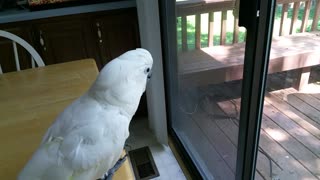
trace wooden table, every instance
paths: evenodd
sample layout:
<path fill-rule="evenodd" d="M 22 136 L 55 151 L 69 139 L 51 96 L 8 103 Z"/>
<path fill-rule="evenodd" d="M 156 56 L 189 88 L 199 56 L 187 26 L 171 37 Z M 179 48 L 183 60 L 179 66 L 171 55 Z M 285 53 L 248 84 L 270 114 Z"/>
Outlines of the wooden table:
<path fill-rule="evenodd" d="M 84 60 L 74 61 L 66 63 L 51 65 L 44 67 L 33 69 L 24 70 L 19 72 L 13 72 L 0 75 L 0 135 L 1 139 L 0 160 L 0 177 L 7 179 L 16 179 L 17 175 L 39 145 L 43 136 L 48 128 L 55 119 L 59 113 L 75 99 L 82 95 L 90 86 L 93 82 L 98 74 L 98 70 L 93 59 L 86 59 Z M 128 159 L 123 166 L 115 173 L 114 179 L 134 179 Z"/>

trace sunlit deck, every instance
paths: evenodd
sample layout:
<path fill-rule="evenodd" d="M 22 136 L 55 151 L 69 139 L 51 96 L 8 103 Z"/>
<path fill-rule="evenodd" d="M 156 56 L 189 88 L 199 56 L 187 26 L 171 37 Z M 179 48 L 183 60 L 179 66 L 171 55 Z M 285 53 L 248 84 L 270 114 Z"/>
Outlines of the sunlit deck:
<path fill-rule="evenodd" d="M 256 174 L 256 179 L 270 179 L 274 178 L 285 179 L 320 179 L 320 86 L 316 83 L 320 76 L 319 70 L 313 68 L 310 81 L 313 82 L 308 85 L 306 89 L 298 91 L 291 87 L 295 81 L 297 74 L 295 71 L 278 73 L 270 75 L 268 79 L 268 88 L 265 98 L 264 110 L 262 123 Z M 212 165 L 208 165 L 208 170 L 214 174 L 216 179 L 234 178 L 236 166 L 236 158 L 240 103 L 241 81 L 235 81 L 227 83 L 203 87 L 199 87 L 184 93 L 189 97 L 194 99 L 193 105 L 181 102 L 181 110 L 185 117 L 181 125 L 193 132 L 200 134 L 190 137 L 192 142 L 199 142 L 199 144 L 193 144 L 193 148 L 197 148 L 200 153 L 207 153 Z M 193 98 L 194 93 L 199 95 Z M 229 177 L 225 177 L 227 173 Z"/>
<path fill-rule="evenodd" d="M 178 57 L 179 67 L 179 74 L 182 81 L 192 82 L 195 84 L 201 85 L 242 79 L 244 61 L 245 47 L 245 43 L 239 43 L 232 45 L 218 46 L 208 47 L 190 51 L 180 52 Z M 272 73 L 308 67 L 320 64 L 320 34 L 318 30 L 314 32 L 306 33 L 301 33 L 293 35 L 274 37 L 272 43 L 268 73 Z"/>
<path fill-rule="evenodd" d="M 175 122 L 176 132 L 193 158 L 197 167 L 202 170 L 202 174 L 208 175 L 207 179 L 223 179 L 234 179 L 236 167 L 241 87 L 241 81 L 243 74 L 245 46 L 244 42 L 246 34 L 245 30 L 238 27 L 238 17 L 228 13 L 234 10 L 234 0 L 191 0 L 177 3 L 177 30 L 179 90 L 180 95 L 177 116 L 179 116 Z M 277 6 L 281 11 L 277 11 L 274 22 L 273 37 L 270 55 L 268 84 L 265 99 L 256 173 L 256 179 L 278 179 L 283 180 L 320 179 L 320 86 L 319 82 L 320 76 L 320 39 L 319 32 L 320 1 L 282 0 L 277 0 Z"/>

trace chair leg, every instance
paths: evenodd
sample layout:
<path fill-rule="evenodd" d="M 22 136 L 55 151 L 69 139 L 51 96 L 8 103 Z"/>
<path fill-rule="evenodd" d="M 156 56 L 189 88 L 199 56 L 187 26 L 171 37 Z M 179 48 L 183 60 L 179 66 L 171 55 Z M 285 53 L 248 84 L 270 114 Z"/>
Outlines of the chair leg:
<path fill-rule="evenodd" d="M 301 90 L 308 85 L 308 83 L 310 75 L 311 67 L 304 67 L 306 68 L 302 68 L 299 73 L 299 77 L 296 83 L 295 84 L 294 88 L 298 90 L 299 91 Z"/>

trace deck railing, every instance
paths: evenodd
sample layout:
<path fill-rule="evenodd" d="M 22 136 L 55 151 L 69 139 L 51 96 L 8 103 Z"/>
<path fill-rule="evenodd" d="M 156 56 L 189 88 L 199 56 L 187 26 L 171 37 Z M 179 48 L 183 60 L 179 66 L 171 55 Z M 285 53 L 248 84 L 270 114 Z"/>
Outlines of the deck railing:
<path fill-rule="evenodd" d="M 177 17 L 180 18 L 181 24 L 181 38 L 179 38 L 182 52 L 192 48 L 188 48 L 187 16 L 195 15 L 194 36 L 194 45 L 195 49 L 199 49 L 203 46 L 206 47 L 210 47 L 214 45 L 222 45 L 226 44 L 227 24 L 227 12 L 234 9 L 234 0 L 193 0 L 185 2 L 177 2 Z M 298 29 L 298 17 L 299 11 L 303 10 L 303 14 L 302 21 L 300 27 L 299 32 L 303 32 L 307 31 L 307 30 L 308 21 L 311 9 L 314 9 L 311 26 L 308 31 L 313 31 L 318 30 L 318 24 L 320 13 L 320 0 L 277 0 L 277 8 L 281 7 L 281 16 L 279 32 L 274 32 L 275 37 L 277 35 L 281 36 L 295 33 L 296 29 Z M 205 45 L 201 43 L 201 14 L 208 14 L 208 20 L 207 18 L 208 28 L 207 41 Z M 214 27 L 214 12 L 219 12 L 221 13 L 219 42 L 214 42 L 214 29 L 217 27 Z M 232 36 L 233 36 L 231 44 L 239 42 L 239 35 L 238 18 L 233 18 L 233 29 Z M 288 26 L 288 13 L 289 7 L 293 7 L 291 21 L 290 26 Z"/>

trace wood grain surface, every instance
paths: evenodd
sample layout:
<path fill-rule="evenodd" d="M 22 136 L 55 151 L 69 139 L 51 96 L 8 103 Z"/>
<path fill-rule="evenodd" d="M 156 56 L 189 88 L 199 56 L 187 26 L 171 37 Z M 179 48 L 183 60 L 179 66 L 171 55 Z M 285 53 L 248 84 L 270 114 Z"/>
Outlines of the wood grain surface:
<path fill-rule="evenodd" d="M 95 61 L 92 59 L 86 59 L 84 60 L 74 61 L 66 63 L 51 65 L 44 67 L 33 69 L 29 69 L 17 72 L 6 73 L 0 76 L 0 135 L 1 139 L 0 162 L 0 177 L 7 179 L 16 179 L 16 177 L 33 153 L 38 147 L 44 134 L 60 112 L 61 112 L 74 100 L 83 94 L 89 88 L 96 78 L 98 71 Z M 128 159 L 123 166 L 115 173 L 114 179 L 134 179 Z"/>

